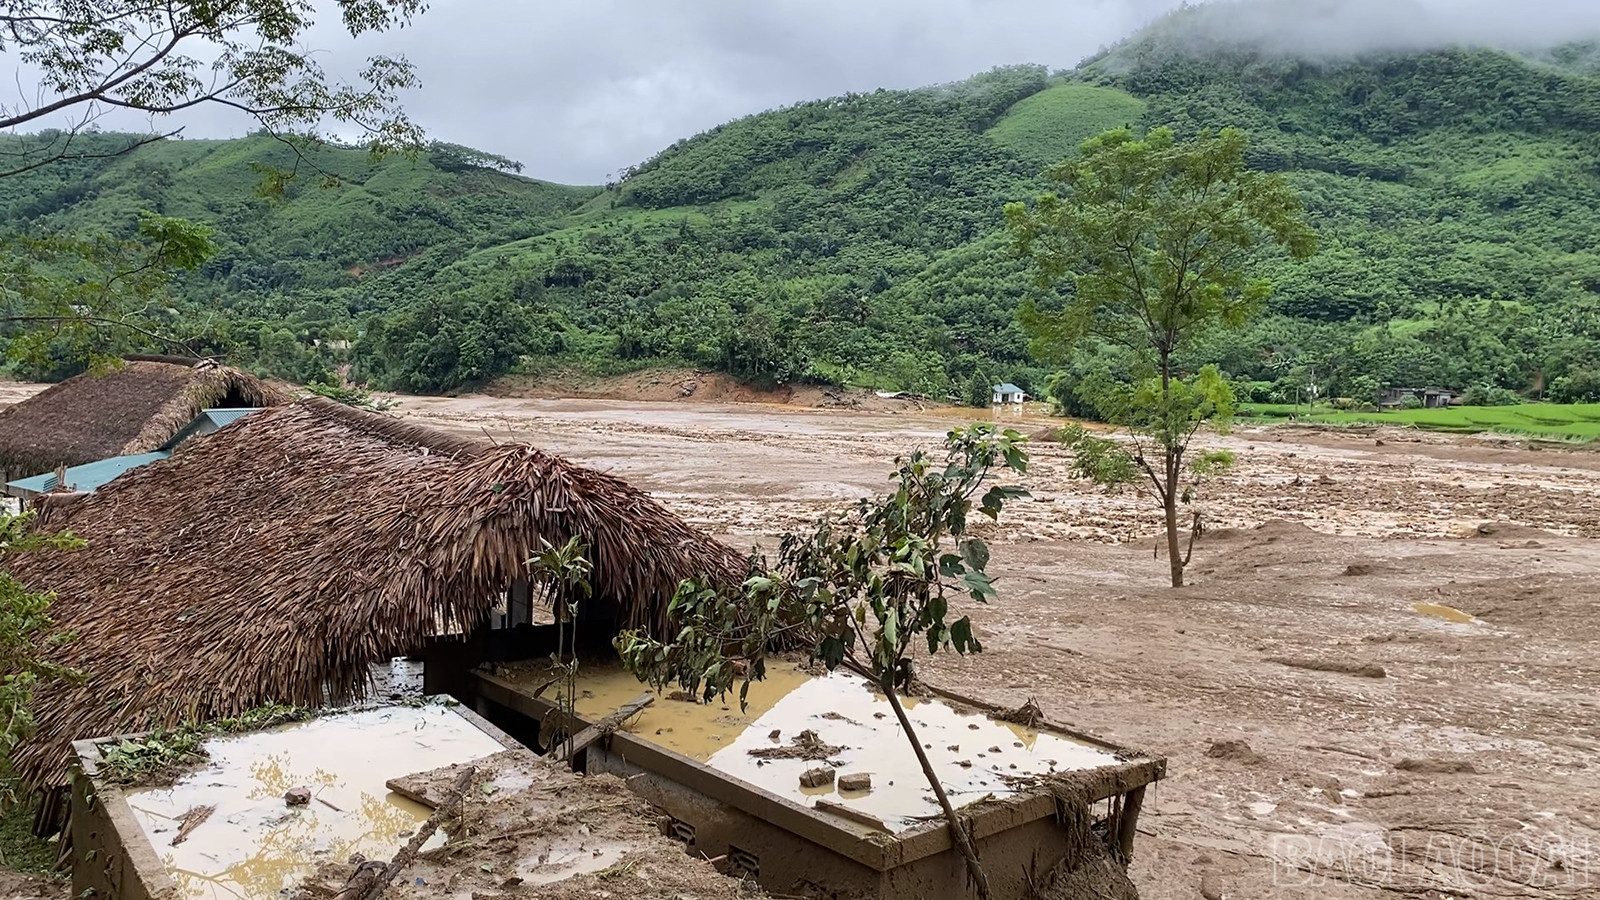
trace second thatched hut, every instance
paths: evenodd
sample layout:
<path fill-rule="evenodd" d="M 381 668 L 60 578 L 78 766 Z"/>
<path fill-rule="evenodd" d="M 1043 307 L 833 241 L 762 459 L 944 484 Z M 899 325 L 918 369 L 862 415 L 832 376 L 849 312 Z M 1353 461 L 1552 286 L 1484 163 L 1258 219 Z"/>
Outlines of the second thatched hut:
<path fill-rule="evenodd" d="M 292 397 L 249 373 L 208 360 L 134 356 L 121 361 L 107 370 L 80 374 L 0 412 L 0 483 L 66 467 L 79 466 L 114 457 L 151 453 L 165 446 L 208 407 L 248 408 L 272 406 L 291 401 Z"/>

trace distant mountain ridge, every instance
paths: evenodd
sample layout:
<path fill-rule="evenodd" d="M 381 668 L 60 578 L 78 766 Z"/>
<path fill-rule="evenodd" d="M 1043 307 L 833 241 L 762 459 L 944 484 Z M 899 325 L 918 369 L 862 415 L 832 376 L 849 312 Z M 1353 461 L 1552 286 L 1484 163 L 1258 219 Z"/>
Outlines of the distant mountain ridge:
<path fill-rule="evenodd" d="M 354 151 L 328 151 L 347 184 L 334 192 L 303 184 L 281 205 L 255 198 L 250 159 L 280 153 L 269 139 L 168 142 L 122 158 L 0 180 L 0 207 L 14 226 L 121 229 L 139 207 L 214 223 L 224 252 L 182 288 L 186 304 L 224 316 L 235 354 L 266 369 L 303 377 L 344 361 L 323 338 L 354 338 L 353 371 L 384 387 L 437 392 L 515 369 L 576 366 L 603 373 L 661 362 L 691 363 L 762 381 L 818 378 L 975 399 L 1000 380 L 1046 394 L 1052 372 L 1032 360 L 1013 312 L 1032 286 L 999 233 L 1001 204 L 1041 191 L 1040 171 L 1104 128 L 1171 125 L 1182 134 L 1235 125 L 1250 133 L 1252 164 L 1285 174 L 1299 188 L 1322 238 L 1323 252 L 1304 264 L 1265 255 L 1256 265 L 1279 286 L 1267 320 L 1208 353 L 1244 382 L 1278 385 L 1319 346 L 1336 349 L 1383 383 L 1489 384 L 1536 394 L 1553 380 L 1600 364 L 1593 309 L 1600 303 L 1600 72 L 1595 44 L 1573 44 L 1531 54 L 1463 47 L 1305 59 L 1245 43 L 1180 41 L 1203 13 L 1184 9 L 1066 74 L 1031 65 L 1001 68 L 960 83 L 913 91 L 879 91 L 804 103 L 743 118 L 672 145 L 604 188 L 556 186 L 479 167 L 447 169 L 430 156 L 371 164 Z"/>

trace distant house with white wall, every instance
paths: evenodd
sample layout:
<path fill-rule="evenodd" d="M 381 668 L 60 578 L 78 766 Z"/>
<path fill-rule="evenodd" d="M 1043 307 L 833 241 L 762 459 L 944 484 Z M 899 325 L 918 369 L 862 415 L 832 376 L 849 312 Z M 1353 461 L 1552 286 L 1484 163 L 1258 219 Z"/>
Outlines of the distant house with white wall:
<path fill-rule="evenodd" d="M 1014 384 L 1008 382 L 992 386 L 992 405 L 1023 404 L 1027 398 L 1026 392 Z"/>

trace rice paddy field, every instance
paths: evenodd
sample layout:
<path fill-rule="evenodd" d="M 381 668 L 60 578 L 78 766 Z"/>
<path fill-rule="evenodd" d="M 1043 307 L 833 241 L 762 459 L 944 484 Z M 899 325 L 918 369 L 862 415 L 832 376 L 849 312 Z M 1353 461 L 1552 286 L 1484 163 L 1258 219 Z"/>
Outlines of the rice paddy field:
<path fill-rule="evenodd" d="M 1254 421 L 1269 422 L 1290 420 L 1338 425 L 1391 425 L 1454 433 L 1475 433 L 1490 432 L 1526 435 L 1577 442 L 1588 442 L 1600 438 L 1600 404 L 1539 404 L 1486 407 L 1462 406 L 1439 409 L 1420 409 L 1380 412 L 1310 411 L 1305 405 L 1273 404 L 1245 404 L 1240 407 L 1240 417 Z"/>

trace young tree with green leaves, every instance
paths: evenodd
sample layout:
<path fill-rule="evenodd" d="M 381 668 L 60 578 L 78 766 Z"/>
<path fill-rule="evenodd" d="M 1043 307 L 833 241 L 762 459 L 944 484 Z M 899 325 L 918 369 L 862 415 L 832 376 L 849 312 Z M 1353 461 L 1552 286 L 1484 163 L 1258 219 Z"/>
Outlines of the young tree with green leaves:
<path fill-rule="evenodd" d="M 921 745 L 899 698 L 916 677 L 912 648 L 925 641 L 928 651 L 981 652 L 969 616 L 957 616 L 953 606 L 963 595 L 980 604 L 995 596 L 986 543 L 968 533 L 968 517 L 974 511 L 997 521 L 1005 501 L 1027 495 L 1020 487 L 991 483 L 995 471 L 1026 472 L 1027 460 L 1021 435 L 986 424 L 950 431 L 942 458 L 919 451 L 897 460 L 894 492 L 880 499 L 863 499 L 844 516 L 826 518 L 810 534 L 789 534 L 781 540 L 777 563 L 724 594 L 690 581 L 681 585 L 668 608 L 675 634 L 665 642 L 640 632 L 624 632 L 615 642 L 627 668 L 659 691 L 675 683 L 710 700 L 740 684 L 741 705 L 752 681 L 764 678 L 766 651 L 776 638 L 804 647 L 831 670 L 843 667 L 870 679 L 884 692 L 947 818 L 954 843 L 965 858 L 980 895 L 988 897 L 988 882 L 971 840 Z"/>
<path fill-rule="evenodd" d="M 1253 171 L 1244 164 L 1245 134 L 1232 128 L 1179 142 L 1170 129 L 1160 128 L 1139 139 L 1128 128 L 1110 131 L 1085 141 L 1078 155 L 1047 173 L 1058 189 L 1039 196 L 1033 204 L 1011 203 L 1005 207 L 1006 224 L 1016 251 L 1031 262 L 1039 287 L 1065 295 L 1059 309 L 1027 301 L 1020 312 L 1036 355 L 1056 362 L 1090 341 L 1113 345 L 1131 356 L 1141 376 L 1129 382 L 1098 382 L 1093 404 L 1108 421 L 1127 427 L 1134 439 L 1133 451 L 1101 447 L 1103 453 L 1128 453 L 1130 463 L 1149 479 L 1162 506 L 1173 587 L 1182 586 L 1187 555 L 1180 552 L 1178 506 L 1192 502 L 1194 479 L 1215 472 L 1225 461 L 1212 455 L 1190 460 L 1189 443 L 1204 423 L 1225 427 L 1234 406 L 1231 388 L 1214 368 L 1188 373 L 1179 368 L 1183 352 L 1213 328 L 1240 328 L 1271 293 L 1271 284 L 1248 276 L 1248 261 L 1265 245 L 1275 245 L 1297 259 L 1312 255 L 1316 241 L 1296 194 L 1282 176 Z"/>
<path fill-rule="evenodd" d="M 69 534 L 38 534 L 29 530 L 30 514 L 15 515 L 0 513 L 0 673 L 0 739 L 0 806 L 8 806 L 18 800 L 16 779 L 10 764 L 11 752 L 33 732 L 34 721 L 28 706 L 39 683 L 53 679 L 74 677 L 75 672 L 47 660 L 49 641 L 61 639 L 49 636 L 54 623 L 47 613 L 53 598 L 50 594 L 33 591 L 11 576 L 4 566 L 5 558 L 10 553 L 44 548 L 77 549 L 84 544 Z"/>
<path fill-rule="evenodd" d="M 176 321 L 167 289 L 176 273 L 199 268 L 215 251 L 211 228 L 185 220 L 146 213 L 139 220 L 136 235 L 128 238 L 53 236 L 17 239 L 0 248 L 0 337 L 11 331 L 7 355 L 43 368 L 52 353 L 62 353 L 94 363 L 116 357 L 117 348 L 198 356 L 192 329 L 205 323 Z"/>

